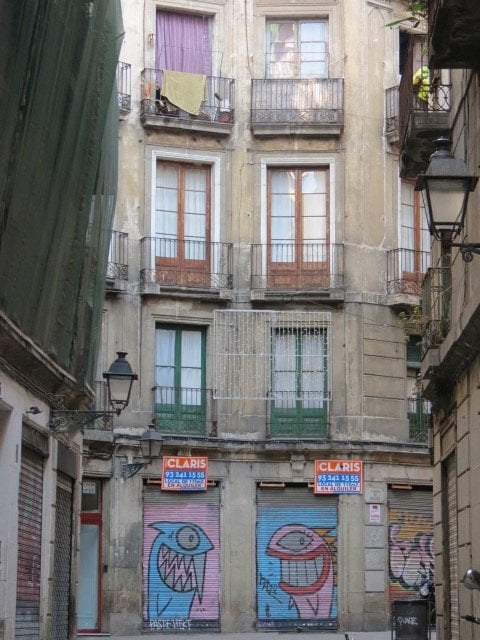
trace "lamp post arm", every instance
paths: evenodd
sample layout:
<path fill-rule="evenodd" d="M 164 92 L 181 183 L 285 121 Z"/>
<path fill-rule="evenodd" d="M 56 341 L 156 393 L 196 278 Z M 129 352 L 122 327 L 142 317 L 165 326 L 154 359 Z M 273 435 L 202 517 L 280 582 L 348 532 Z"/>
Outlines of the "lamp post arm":
<path fill-rule="evenodd" d="M 474 254 L 480 255 L 480 243 L 459 243 L 449 242 L 445 244 L 447 248 L 454 247 L 459 248 L 464 262 L 472 262 Z"/>
<path fill-rule="evenodd" d="M 82 429 L 100 419 L 102 420 L 104 429 L 111 428 L 113 417 L 120 413 L 114 410 L 108 411 L 93 411 L 70 410 L 52 410 L 50 420 L 48 426 L 54 431 L 61 433 L 71 433 Z"/>

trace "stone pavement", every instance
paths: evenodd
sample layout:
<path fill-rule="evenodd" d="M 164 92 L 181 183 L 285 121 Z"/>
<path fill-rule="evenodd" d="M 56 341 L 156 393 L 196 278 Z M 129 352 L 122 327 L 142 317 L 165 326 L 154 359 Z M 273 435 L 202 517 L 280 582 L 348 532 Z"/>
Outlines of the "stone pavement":
<path fill-rule="evenodd" d="M 107 634 L 91 635 L 82 635 L 77 638 L 80 640 L 106 638 L 110 640 L 139 640 L 140 637 L 146 640 L 178 640 L 182 636 L 189 640 L 299 640 L 302 636 L 297 632 L 258 632 L 236 633 L 219 633 L 215 632 L 197 633 L 190 633 L 180 632 L 178 633 L 146 633 L 142 635 L 130 636 L 111 636 Z M 390 630 L 381 632 L 348 632 L 348 640 L 392 640 L 392 635 Z M 304 640 L 346 640 L 345 632 L 312 632 L 302 632 Z M 429 640 L 435 640 L 435 632 L 432 632 Z"/>

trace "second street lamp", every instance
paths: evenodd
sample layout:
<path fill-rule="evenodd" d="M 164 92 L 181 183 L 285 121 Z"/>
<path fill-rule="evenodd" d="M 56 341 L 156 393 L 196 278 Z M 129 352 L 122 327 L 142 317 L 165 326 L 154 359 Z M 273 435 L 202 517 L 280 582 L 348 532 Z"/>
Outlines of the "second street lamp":
<path fill-rule="evenodd" d="M 453 239 L 460 234 L 464 227 L 469 195 L 476 187 L 478 180 L 478 176 L 472 175 L 468 172 L 465 162 L 455 157 L 450 150 L 450 141 L 446 138 L 438 138 L 436 142 L 436 151 L 431 155 L 429 165 L 425 173 L 417 175 L 415 190 L 422 191 L 430 233 L 442 241 L 442 248 L 459 247 L 461 252 L 463 260 L 467 262 L 472 261 L 474 253 L 480 253 L 480 243 L 454 243 Z"/>

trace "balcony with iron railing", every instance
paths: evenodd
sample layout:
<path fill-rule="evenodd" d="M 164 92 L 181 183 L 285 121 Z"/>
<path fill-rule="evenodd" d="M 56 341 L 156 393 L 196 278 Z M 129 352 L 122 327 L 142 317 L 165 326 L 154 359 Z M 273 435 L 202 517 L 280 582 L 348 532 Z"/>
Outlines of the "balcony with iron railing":
<path fill-rule="evenodd" d="M 407 410 L 409 429 L 409 441 L 422 444 L 429 444 L 429 432 L 431 420 L 431 403 L 420 395 L 415 395 L 415 396 L 407 398 Z"/>
<path fill-rule="evenodd" d="M 187 130 L 225 136 L 229 136 L 234 123 L 235 87 L 233 79 L 222 77 L 206 76 L 203 97 L 197 114 L 190 113 L 169 102 L 162 94 L 163 78 L 164 71 L 157 69 L 143 69 L 141 76 L 141 119 L 143 126 L 156 129 L 166 129 Z M 185 93 L 189 92 L 188 85 L 185 85 Z"/>
<path fill-rule="evenodd" d="M 424 329 L 422 337 L 422 351 L 423 357 L 430 350 L 438 348 L 446 336 L 450 328 L 451 320 L 451 267 L 448 265 L 443 265 L 440 263 L 435 266 L 428 269 L 424 279 L 422 294 L 422 311 L 424 319 Z"/>
<path fill-rule="evenodd" d="M 430 62 L 432 68 L 444 68 L 477 69 L 480 56 L 480 3 L 476 1 L 468 3 L 461 3 L 457 0 L 428 0 L 428 19 Z"/>
<path fill-rule="evenodd" d="M 341 301 L 344 297 L 343 287 L 344 283 L 343 244 L 330 244 L 323 242 L 307 241 L 301 244 L 286 241 L 267 244 L 253 244 L 251 250 L 251 297 L 256 300 L 282 298 L 286 295 L 297 298 L 306 297 L 315 297 Z"/>
<path fill-rule="evenodd" d="M 117 86 L 118 104 L 120 115 L 125 115 L 130 112 L 131 108 L 131 65 L 127 63 L 118 61 L 117 66 L 117 71 L 116 76 Z"/>
<path fill-rule="evenodd" d="M 344 85 L 343 78 L 326 78 L 310 77 L 290 79 L 276 78 L 253 79 L 251 87 L 251 126 L 253 134 L 257 136 L 272 136 L 298 134 L 303 135 L 340 135 L 344 121 Z"/>
<path fill-rule="evenodd" d="M 210 297 L 230 297 L 230 292 L 232 285 L 232 247 L 231 243 L 209 242 L 198 240 L 179 240 L 170 238 L 154 237 L 144 237 L 141 242 L 141 272 L 140 276 L 141 290 L 143 294 L 183 293 L 191 295 L 195 294 Z"/>
<path fill-rule="evenodd" d="M 385 134 L 388 141 L 392 144 L 397 144 L 399 141 L 399 85 L 387 89 L 385 93 Z"/>
<path fill-rule="evenodd" d="M 389 306 L 401 308 L 412 305 L 419 305 L 422 293 L 422 285 L 425 274 L 430 266 L 431 260 L 429 251 L 420 251 L 412 249 L 397 248 L 388 252 L 387 257 L 387 291 Z"/>
<path fill-rule="evenodd" d="M 204 437 L 215 436 L 217 427 L 216 418 L 216 407 L 211 389 L 156 385 L 152 388 L 153 394 L 153 412 L 155 429 L 162 434 L 199 436 Z"/>
<path fill-rule="evenodd" d="M 105 292 L 109 293 L 119 293 L 125 289 L 128 278 L 128 234 L 124 232 L 112 231 L 111 236 L 107 265 L 106 278 L 107 287 Z"/>
<path fill-rule="evenodd" d="M 440 78 L 428 71 L 426 61 L 420 61 L 420 69 L 425 68 L 429 78 L 423 90 L 413 83 L 413 78 L 418 69 L 414 63 L 414 49 L 412 45 L 409 49 L 399 88 L 399 138 L 401 157 L 401 164 L 400 171 L 401 177 L 415 177 L 427 167 L 430 155 L 434 152 L 434 140 L 440 136 L 450 134 L 451 85 L 443 83 Z"/>

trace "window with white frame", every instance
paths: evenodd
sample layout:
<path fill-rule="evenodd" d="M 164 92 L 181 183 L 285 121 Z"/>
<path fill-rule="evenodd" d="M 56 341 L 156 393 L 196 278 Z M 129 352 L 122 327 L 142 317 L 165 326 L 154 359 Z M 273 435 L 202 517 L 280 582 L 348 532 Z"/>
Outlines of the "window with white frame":
<path fill-rule="evenodd" d="M 272 19 L 267 22 L 266 43 L 266 76 L 272 78 L 291 78 L 328 77 L 328 20 L 312 19 Z"/>

